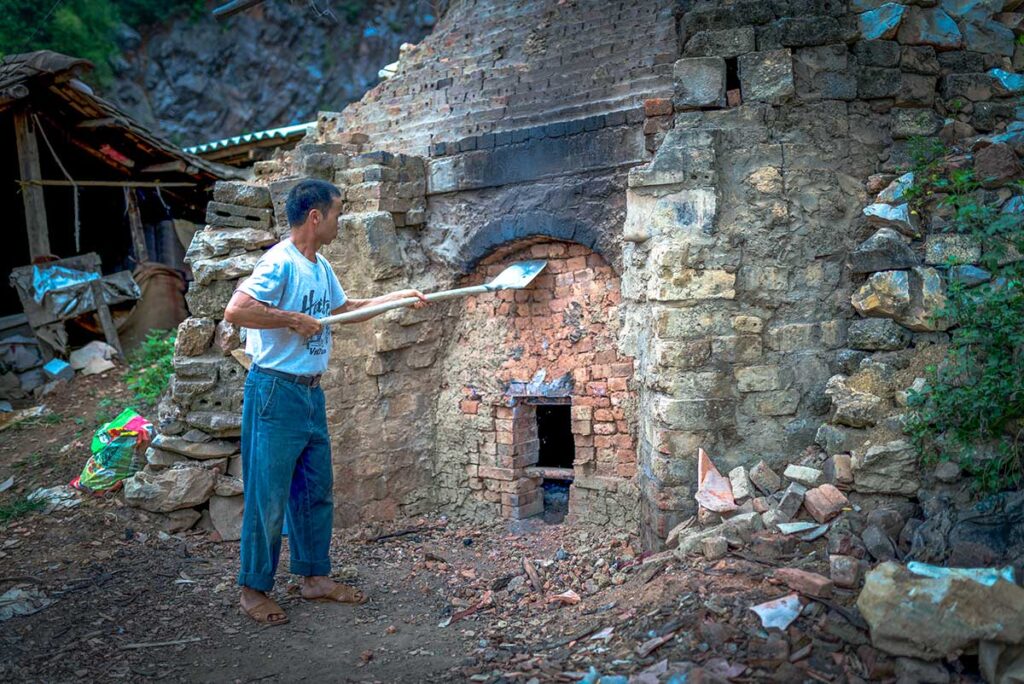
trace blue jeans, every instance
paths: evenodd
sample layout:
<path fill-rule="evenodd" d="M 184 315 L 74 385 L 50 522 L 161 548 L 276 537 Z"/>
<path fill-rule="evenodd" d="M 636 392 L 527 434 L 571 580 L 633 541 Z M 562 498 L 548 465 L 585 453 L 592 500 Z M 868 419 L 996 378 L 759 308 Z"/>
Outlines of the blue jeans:
<path fill-rule="evenodd" d="M 254 366 L 247 376 L 244 393 L 241 443 L 245 501 L 241 538 L 241 565 L 238 581 L 239 585 L 265 592 L 272 588 L 281 548 L 282 525 L 287 517 L 290 553 L 290 572 L 305 576 L 327 576 L 330 571 L 329 550 L 333 525 L 332 468 L 323 392 L 319 387 L 309 387 L 262 373 Z"/>

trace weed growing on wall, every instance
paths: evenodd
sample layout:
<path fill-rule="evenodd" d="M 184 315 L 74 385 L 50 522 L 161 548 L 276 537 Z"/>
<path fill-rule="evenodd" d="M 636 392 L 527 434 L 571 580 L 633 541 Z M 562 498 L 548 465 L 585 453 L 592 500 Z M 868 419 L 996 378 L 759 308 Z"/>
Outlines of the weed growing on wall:
<path fill-rule="evenodd" d="M 174 331 L 151 331 L 143 343 L 128 359 L 129 370 L 126 376 L 127 385 L 133 390 L 138 401 L 150 406 L 156 403 L 167 388 L 173 371 L 173 355 L 175 336 Z"/>
<path fill-rule="evenodd" d="M 982 247 L 979 267 L 986 271 L 990 279 L 977 285 L 958 270 L 961 264 L 951 257 L 947 264 L 947 304 L 937 315 L 951 323 L 949 348 L 942 362 L 926 369 L 926 387 L 920 392 L 910 392 L 909 403 L 911 410 L 907 429 L 926 462 L 953 460 L 973 476 L 979 491 L 996 491 L 1020 485 L 1024 474 L 1024 316 L 1024 260 L 1024 213 L 1003 211 L 998 194 L 981 188 L 983 179 L 975 178 L 973 169 L 946 163 L 946 150 L 935 140 L 914 140 L 911 148 L 916 180 L 907 197 L 914 209 L 942 217 L 945 232 L 962 235 Z M 1020 183 L 1013 188 L 1015 195 L 1024 192 Z"/>

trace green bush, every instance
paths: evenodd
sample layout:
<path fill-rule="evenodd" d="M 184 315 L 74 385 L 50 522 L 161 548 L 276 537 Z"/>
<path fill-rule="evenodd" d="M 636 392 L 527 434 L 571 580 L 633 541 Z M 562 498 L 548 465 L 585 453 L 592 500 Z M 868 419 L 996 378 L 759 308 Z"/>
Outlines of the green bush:
<path fill-rule="evenodd" d="M 1013 250 L 1024 255 L 1024 228 L 1020 214 L 1002 213 L 996 199 L 984 190 L 971 169 L 948 169 L 943 166 L 944 149 L 930 141 L 916 141 L 912 148 L 916 181 L 908 199 L 919 209 L 929 205 L 949 218 L 949 231 L 966 235 L 983 247 L 980 266 L 991 274 L 991 281 L 972 287 L 948 277 L 946 306 L 937 315 L 951 323 L 949 350 L 940 364 L 926 368 L 926 386 L 921 392 L 910 392 L 908 432 L 926 461 L 953 460 L 973 476 L 979 490 L 988 492 L 1018 486 L 1024 476 L 1024 419 L 1024 262 L 1008 257 Z M 950 260 L 948 267 L 959 265 Z"/>
<path fill-rule="evenodd" d="M 122 23 L 137 29 L 148 25 L 165 21 L 184 12 L 196 16 L 206 9 L 203 0 L 67 0 L 56 5 L 50 0 L 4 0 L 0 5 L 0 56 L 43 49 L 48 49 L 92 61 L 97 66 L 92 78 L 102 84 L 112 76 L 107 60 L 118 52 L 115 37 L 117 29 Z"/>
<path fill-rule="evenodd" d="M 173 370 L 173 354 L 175 339 L 175 331 L 151 331 L 141 346 L 129 355 L 128 362 L 129 369 L 126 378 L 127 386 L 134 391 L 136 399 L 146 405 L 153 406 L 167 389 Z"/>

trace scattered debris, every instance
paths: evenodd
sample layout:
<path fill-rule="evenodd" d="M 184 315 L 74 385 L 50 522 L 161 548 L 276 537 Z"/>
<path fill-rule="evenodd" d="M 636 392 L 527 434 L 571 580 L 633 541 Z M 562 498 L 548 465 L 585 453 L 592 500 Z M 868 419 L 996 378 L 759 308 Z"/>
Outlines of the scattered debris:
<path fill-rule="evenodd" d="M 48 488 L 38 488 L 27 496 L 28 501 L 43 501 L 45 505 L 42 511 L 45 514 L 49 514 L 57 510 L 69 509 L 79 505 L 81 501 L 78 497 L 74 489 L 63 485 L 60 485 Z"/>
<path fill-rule="evenodd" d="M 795 593 L 751 607 L 751 610 L 757 614 L 766 630 L 773 628 L 784 630 L 797 618 L 802 608 L 798 594 Z"/>
<path fill-rule="evenodd" d="M 0 621 L 5 621 L 13 617 L 29 615 L 40 611 L 53 603 L 53 599 L 47 598 L 42 592 L 35 590 L 24 590 L 16 587 L 10 589 L 0 596 Z"/>

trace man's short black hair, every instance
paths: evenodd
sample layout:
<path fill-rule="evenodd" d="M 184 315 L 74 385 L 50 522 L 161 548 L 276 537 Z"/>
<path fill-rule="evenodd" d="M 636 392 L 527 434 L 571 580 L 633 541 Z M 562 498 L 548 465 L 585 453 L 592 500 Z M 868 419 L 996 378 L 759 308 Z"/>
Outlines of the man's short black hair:
<path fill-rule="evenodd" d="M 290 226 L 300 226 L 305 222 L 311 210 L 316 209 L 325 215 L 329 209 L 334 198 L 341 197 L 341 192 L 337 187 L 327 181 L 312 179 L 307 179 L 299 183 L 290 190 L 287 196 L 285 205 L 287 218 Z"/>

